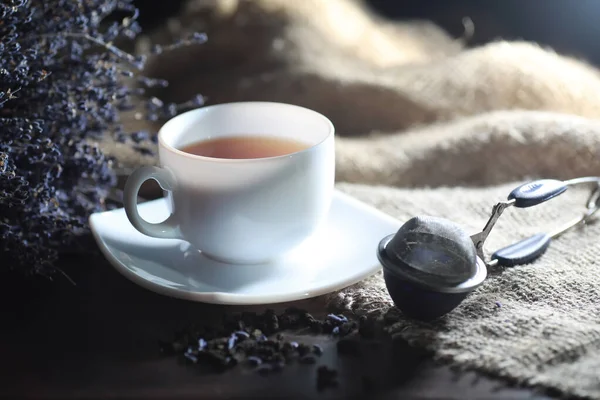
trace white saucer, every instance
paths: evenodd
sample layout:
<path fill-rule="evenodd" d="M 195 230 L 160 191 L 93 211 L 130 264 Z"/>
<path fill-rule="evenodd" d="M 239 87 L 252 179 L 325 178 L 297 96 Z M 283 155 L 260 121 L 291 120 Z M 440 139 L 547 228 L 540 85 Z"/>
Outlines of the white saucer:
<path fill-rule="evenodd" d="M 92 232 L 104 255 L 119 272 L 141 286 L 158 293 L 178 298 L 207 303 L 237 305 L 264 304 L 298 300 L 325 294 L 351 285 L 377 272 L 381 267 L 376 255 L 378 243 L 384 237 L 397 231 L 401 224 L 398 220 L 336 190 L 328 218 L 317 232 L 280 261 L 268 264 L 247 266 L 224 264 L 208 259 L 184 241 L 172 239 L 158 239 L 145 236 L 133 228 L 122 209 L 93 214 L 89 217 Z M 157 199 L 139 205 L 140 214 L 151 223 L 164 220 L 169 214 L 165 199 Z"/>

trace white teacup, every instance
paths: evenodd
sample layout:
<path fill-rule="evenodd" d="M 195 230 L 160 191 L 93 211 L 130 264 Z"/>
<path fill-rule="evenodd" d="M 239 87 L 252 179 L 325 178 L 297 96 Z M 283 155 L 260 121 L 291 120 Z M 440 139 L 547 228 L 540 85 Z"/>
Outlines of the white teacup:
<path fill-rule="evenodd" d="M 335 167 L 334 126 L 326 117 L 314 111 L 294 105 L 266 102 L 242 102 L 209 106 L 187 112 L 175 117 L 162 126 L 158 135 L 159 159 L 161 167 L 147 166 L 139 168 L 130 175 L 125 186 L 124 197 L 125 208 L 128 219 L 137 230 L 148 236 L 160 238 L 181 239 L 190 243 L 208 257 L 225 263 L 248 264 L 264 263 L 279 258 L 309 237 L 324 220 L 330 207 L 334 186 Z M 195 155 L 179 150 L 187 145 L 203 140 L 242 135 L 265 135 L 297 140 L 308 145 L 305 149 L 293 153 L 265 158 L 238 159 L 216 158 Z M 137 196 L 141 186 L 147 179 L 154 179 L 167 191 L 171 206 L 171 215 L 164 221 L 156 224 L 145 221 L 138 213 Z"/>

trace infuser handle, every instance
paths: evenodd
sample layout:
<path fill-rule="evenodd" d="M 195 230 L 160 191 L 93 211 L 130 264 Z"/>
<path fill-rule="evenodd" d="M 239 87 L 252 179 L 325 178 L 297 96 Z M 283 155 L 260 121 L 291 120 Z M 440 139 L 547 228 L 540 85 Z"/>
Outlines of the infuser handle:
<path fill-rule="evenodd" d="M 506 267 L 510 267 L 530 263 L 545 253 L 546 250 L 549 246 L 553 236 L 545 233 L 540 233 L 524 239 L 518 242 L 498 250 L 490 256 L 492 261 Z M 534 206 L 540 204 L 558 196 L 567 190 L 568 184 L 562 181 L 553 179 L 540 179 L 523 184 L 513 190 L 508 196 L 508 201 L 513 201 L 512 205 L 518 208 L 525 208 Z"/>
<path fill-rule="evenodd" d="M 565 182 L 559 180 L 549 179 L 540 179 L 524 184 L 514 189 L 508 196 L 508 200 L 514 200 L 514 206 L 520 208 L 524 208 L 537 205 L 553 198 L 565 192 L 568 186 Z"/>
<path fill-rule="evenodd" d="M 551 235 L 544 233 L 539 233 L 496 251 L 491 257 L 492 260 L 496 260 L 497 263 L 503 266 L 510 267 L 530 263 L 542 255 L 549 246 L 552 239 Z"/>
<path fill-rule="evenodd" d="M 587 212 L 580 217 L 574 219 L 548 233 L 539 233 L 496 251 L 491 258 L 492 262 L 508 267 L 525 264 L 533 261 L 542 255 L 549 246 L 553 238 L 582 223 L 587 222 L 600 208 L 598 200 L 600 196 L 600 178 L 594 177 L 584 177 L 570 180 L 565 182 L 558 180 L 546 179 L 533 181 L 520 186 L 513 190 L 507 198 L 513 201 L 513 205 L 522 208 L 534 206 L 558 196 L 567 190 L 568 186 L 579 184 L 595 183 L 596 187 L 589 199 L 587 205 Z"/>

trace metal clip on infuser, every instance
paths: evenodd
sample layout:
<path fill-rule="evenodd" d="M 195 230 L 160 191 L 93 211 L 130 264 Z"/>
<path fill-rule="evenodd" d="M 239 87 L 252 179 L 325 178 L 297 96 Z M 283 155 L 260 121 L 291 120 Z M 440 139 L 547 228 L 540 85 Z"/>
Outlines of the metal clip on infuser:
<path fill-rule="evenodd" d="M 487 276 L 487 268 L 497 265 L 507 267 L 530 263 L 544 253 L 552 239 L 578 225 L 587 223 L 600 208 L 600 177 L 583 177 L 565 181 L 549 179 L 538 180 L 519 186 L 510 193 L 506 201 L 500 202 L 493 207 L 491 216 L 482 231 L 470 236 L 457 224 L 442 218 L 426 216 L 418 216 L 410 219 L 395 233 L 382 239 L 378 248 L 378 258 L 382 265 L 386 287 L 396 306 L 406 315 L 414 319 L 429 320 L 437 318 L 451 311 L 459 305 L 467 295 L 482 284 Z M 539 233 L 495 252 L 489 261 L 485 261 L 483 249 L 485 241 L 500 215 L 509 207 L 525 208 L 537 205 L 562 194 L 572 185 L 589 184 L 594 188 L 587 202 L 587 209 L 581 216 L 548 233 Z"/>

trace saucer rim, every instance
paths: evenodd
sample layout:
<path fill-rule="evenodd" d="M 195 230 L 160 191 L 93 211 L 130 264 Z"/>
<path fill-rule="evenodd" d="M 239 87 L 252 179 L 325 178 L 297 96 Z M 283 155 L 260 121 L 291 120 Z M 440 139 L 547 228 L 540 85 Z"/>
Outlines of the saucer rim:
<path fill-rule="evenodd" d="M 336 280 L 336 284 L 322 285 L 308 292 L 304 290 L 291 292 L 287 291 L 282 293 L 267 296 L 255 294 L 239 294 L 224 292 L 197 292 L 184 289 L 178 289 L 154 283 L 133 272 L 116 257 L 111 252 L 108 244 L 104 241 L 97 228 L 95 220 L 107 213 L 123 210 L 122 208 L 94 213 L 88 217 L 91 232 L 103 255 L 118 272 L 132 282 L 146 289 L 159 294 L 178 299 L 209 304 L 240 306 L 273 304 L 297 301 L 313 298 L 333 293 L 351 286 L 374 275 L 382 270 L 382 265 L 375 256 L 373 266 L 360 270 L 360 273 L 356 273 L 344 279 Z M 355 198 L 335 188 L 333 195 L 342 201 L 347 202 L 369 214 L 376 214 L 378 218 L 385 220 L 394 225 L 400 226 L 402 222 L 386 213 Z M 162 202 L 165 198 L 159 198 L 139 204 L 148 204 Z M 170 241 L 185 242 L 177 239 L 164 239 Z M 377 248 L 373 249 L 373 255 L 376 256 Z M 169 268 L 166 264 L 161 266 Z"/>

